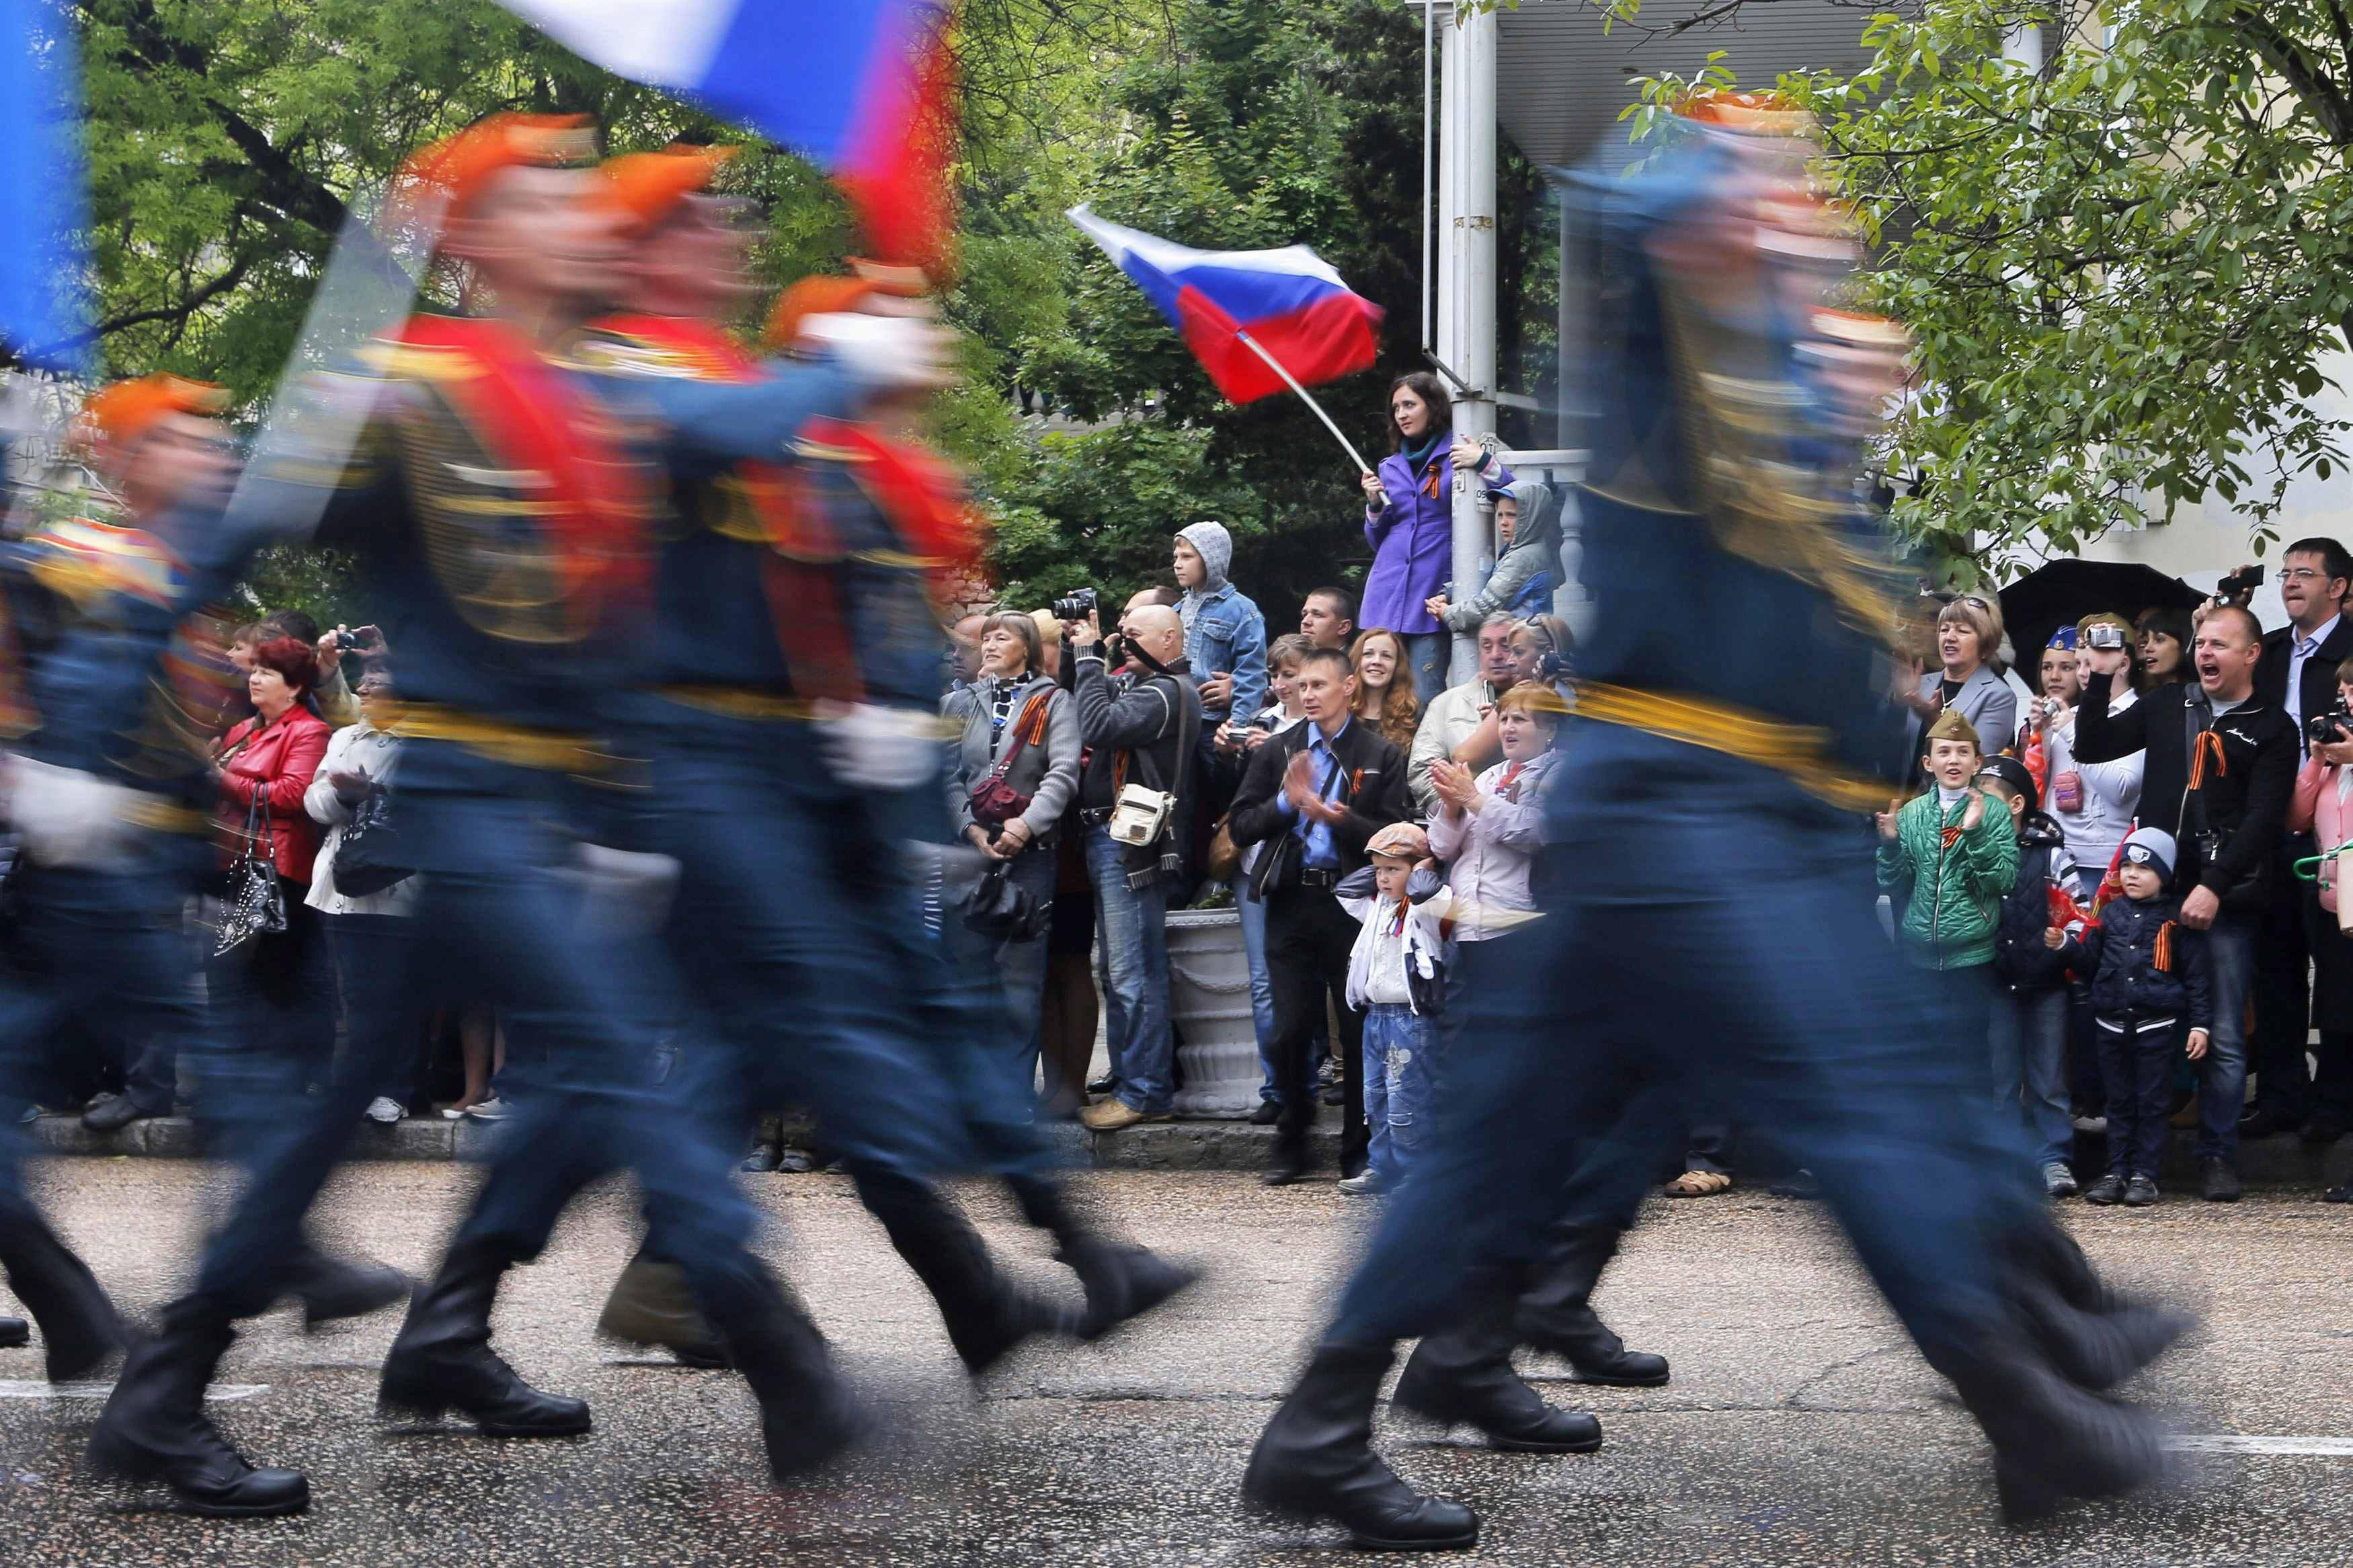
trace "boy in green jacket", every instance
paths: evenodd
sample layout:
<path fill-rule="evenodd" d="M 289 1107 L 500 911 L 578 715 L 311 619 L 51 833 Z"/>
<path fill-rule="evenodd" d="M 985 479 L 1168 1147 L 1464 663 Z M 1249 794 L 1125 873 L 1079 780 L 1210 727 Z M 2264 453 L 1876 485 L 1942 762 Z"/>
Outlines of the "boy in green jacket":
<path fill-rule="evenodd" d="M 1966 717 L 1949 708 L 1928 728 L 1926 770 L 1933 787 L 1896 810 L 1878 815 L 1877 880 L 1883 890 L 1909 886 L 1910 896 L 1900 931 L 1900 942 L 1912 964 L 1929 972 L 1943 1014 L 1938 1026 L 1947 1038 L 1986 1048 L 1993 989 L 1991 967 L 2001 901 L 2015 881 L 2018 846 L 2008 809 L 1989 801 L 1973 782 L 1982 759 L 1978 738 Z"/>

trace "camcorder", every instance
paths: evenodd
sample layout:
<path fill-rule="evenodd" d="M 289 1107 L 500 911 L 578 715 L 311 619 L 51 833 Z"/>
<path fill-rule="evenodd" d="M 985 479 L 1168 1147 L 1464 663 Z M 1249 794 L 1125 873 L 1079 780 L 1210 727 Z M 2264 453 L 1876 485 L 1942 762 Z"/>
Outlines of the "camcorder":
<path fill-rule="evenodd" d="M 2126 646 L 2126 635 L 2124 627 L 2110 623 L 2101 622 L 2089 626 L 2086 636 L 2087 645 L 2092 648 L 2105 650 L 2121 650 Z"/>

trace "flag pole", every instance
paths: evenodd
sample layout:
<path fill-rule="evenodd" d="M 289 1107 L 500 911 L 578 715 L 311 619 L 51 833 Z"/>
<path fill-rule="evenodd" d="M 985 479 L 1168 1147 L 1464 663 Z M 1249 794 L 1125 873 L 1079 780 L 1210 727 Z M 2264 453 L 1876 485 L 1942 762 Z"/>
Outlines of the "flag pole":
<path fill-rule="evenodd" d="M 1323 407 L 1292 374 L 1245 330 L 1237 329 L 1236 337 L 1268 364 L 1282 379 L 1318 416 L 1355 462 L 1361 472 L 1376 471 L 1363 458 Z"/>

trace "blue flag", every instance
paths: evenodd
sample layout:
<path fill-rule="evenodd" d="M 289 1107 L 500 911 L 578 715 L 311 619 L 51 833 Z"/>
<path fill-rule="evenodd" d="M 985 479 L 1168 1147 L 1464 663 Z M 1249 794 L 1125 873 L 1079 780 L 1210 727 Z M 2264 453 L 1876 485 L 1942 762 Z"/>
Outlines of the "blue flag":
<path fill-rule="evenodd" d="M 88 347 L 80 289 L 87 271 L 82 242 L 83 197 L 79 67 L 71 7 L 58 0 L 0 0 L 0 346 L 22 362 L 54 369 L 82 369 Z"/>

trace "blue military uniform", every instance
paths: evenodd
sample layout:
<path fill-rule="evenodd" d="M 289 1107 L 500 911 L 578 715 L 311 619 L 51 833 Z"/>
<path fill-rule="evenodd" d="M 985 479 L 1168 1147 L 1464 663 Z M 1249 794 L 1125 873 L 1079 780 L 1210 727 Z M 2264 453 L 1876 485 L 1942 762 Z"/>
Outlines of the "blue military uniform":
<path fill-rule="evenodd" d="M 1894 785 L 1867 773 L 1894 750 L 1885 644 L 1895 626 L 1892 551 L 1853 489 L 1858 429 L 1824 395 L 1812 345 L 1879 325 L 1791 306 L 1802 290 L 1724 214 L 1753 211 L 1758 139 L 1686 125 L 1634 175 L 1581 182 L 1572 193 L 1598 287 L 1591 384 L 1610 389 L 1590 439 L 1581 570 L 1597 611 L 1578 650 L 1581 680 L 1546 836 L 1565 870 L 1514 966 L 1471 996 L 1467 1033 L 1485 1047 L 1450 1080 L 1432 1160 L 1394 1199 L 1309 1372 L 1261 1440 L 1247 1487 L 1267 1501 L 1343 1517 L 1366 1533 L 1460 1546 L 1476 1536 L 1468 1510 L 1412 1495 L 1364 1447 L 1356 1418 L 1397 1340 L 1447 1326 L 1482 1295 L 1482 1281 L 1529 1261 L 1562 1205 L 1559 1179 L 1599 1145 L 1604 1161 L 1660 1142 L 1626 1121 L 1629 1104 L 1673 1108 L 1623 1064 L 1651 1061 L 1672 1085 L 1704 1082 L 1811 1169 L 1865 1265 L 1931 1363 L 1948 1375 L 1995 1440 L 2006 1502 L 2021 1512 L 2140 1482 L 2158 1462 L 2154 1432 L 2093 1392 L 2158 1352 L 2181 1325 L 2167 1314 L 2119 1309 L 2048 1216 L 1972 1075 L 1983 1045 L 1936 1039 L 1916 979 L 1888 952 L 1871 910 L 1870 837 L 1857 814 L 1883 807 Z M 1623 1179 L 1587 1194 L 1599 1215 L 1624 1202 Z"/>

